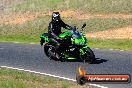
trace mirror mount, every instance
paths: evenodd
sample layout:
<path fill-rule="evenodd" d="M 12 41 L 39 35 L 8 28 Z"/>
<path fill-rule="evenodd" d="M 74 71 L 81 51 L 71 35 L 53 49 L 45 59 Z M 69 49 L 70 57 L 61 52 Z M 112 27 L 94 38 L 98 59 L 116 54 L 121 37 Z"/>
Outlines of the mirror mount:
<path fill-rule="evenodd" d="M 75 32 L 77 27 L 75 26 L 74 26 L 73 29 Z"/>

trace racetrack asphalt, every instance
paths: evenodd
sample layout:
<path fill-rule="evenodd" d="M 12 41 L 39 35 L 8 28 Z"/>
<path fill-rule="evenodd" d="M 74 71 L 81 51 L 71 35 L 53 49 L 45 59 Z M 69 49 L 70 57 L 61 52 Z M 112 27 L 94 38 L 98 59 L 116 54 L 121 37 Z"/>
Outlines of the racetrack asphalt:
<path fill-rule="evenodd" d="M 132 75 L 132 51 L 121 51 L 117 50 L 99 49 L 92 49 L 94 52 L 97 59 L 96 63 L 90 64 L 77 61 L 63 62 L 58 61 L 50 60 L 46 57 L 43 51 L 43 47 L 37 44 L 21 44 L 9 43 L 5 43 L 1 42 L 0 45 L 0 66 L 5 66 L 14 67 L 22 69 L 27 69 L 39 72 L 44 72 L 49 74 L 53 74 L 59 76 L 63 76 L 68 78 L 75 79 L 78 66 L 83 66 L 87 73 L 90 74 L 128 74 Z M 132 83 L 128 84 L 98 84 L 109 88 L 132 88 Z M 93 88 L 95 88 L 94 86 Z"/>

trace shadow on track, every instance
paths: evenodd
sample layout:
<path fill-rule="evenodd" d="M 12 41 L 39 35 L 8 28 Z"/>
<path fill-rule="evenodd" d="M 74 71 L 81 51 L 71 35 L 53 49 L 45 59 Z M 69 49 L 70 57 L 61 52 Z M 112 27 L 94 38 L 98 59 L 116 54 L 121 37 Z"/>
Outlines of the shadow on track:
<path fill-rule="evenodd" d="M 109 61 L 105 59 L 95 58 L 96 60 L 92 63 L 89 64 L 99 64 Z M 67 60 L 64 62 L 78 62 L 85 63 L 83 61 L 76 59 L 72 60 Z M 55 60 L 55 59 L 53 60 L 58 61 L 60 60 Z M 87 62 L 86 61 L 86 63 L 87 63 Z"/>
<path fill-rule="evenodd" d="M 93 63 L 90 64 L 100 64 L 108 61 L 109 60 L 97 58 L 96 59 Z"/>

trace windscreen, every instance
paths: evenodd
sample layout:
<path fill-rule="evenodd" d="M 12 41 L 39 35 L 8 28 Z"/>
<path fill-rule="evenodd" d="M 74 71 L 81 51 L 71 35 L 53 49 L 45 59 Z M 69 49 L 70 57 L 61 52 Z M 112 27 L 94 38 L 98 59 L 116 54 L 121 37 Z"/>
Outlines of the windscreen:
<path fill-rule="evenodd" d="M 81 33 L 77 31 L 71 30 L 73 31 L 71 31 L 73 35 L 71 36 L 74 38 L 81 39 Z"/>

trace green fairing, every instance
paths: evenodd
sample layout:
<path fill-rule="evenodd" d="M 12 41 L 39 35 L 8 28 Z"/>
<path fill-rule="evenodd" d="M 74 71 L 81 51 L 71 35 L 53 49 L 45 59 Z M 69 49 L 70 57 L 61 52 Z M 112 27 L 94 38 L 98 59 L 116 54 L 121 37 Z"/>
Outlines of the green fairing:
<path fill-rule="evenodd" d="M 48 42 L 49 42 L 49 40 L 46 36 L 45 38 L 45 41 Z"/>
<path fill-rule="evenodd" d="M 71 57 L 67 54 L 64 54 L 65 58 L 69 59 L 69 60 L 73 59 L 72 60 L 77 58 Z"/>
<path fill-rule="evenodd" d="M 85 53 L 83 49 L 80 49 L 81 56 L 82 55 L 86 54 Z"/>
<path fill-rule="evenodd" d="M 68 31 L 65 32 L 59 35 L 60 38 L 65 38 L 67 36 L 71 36 L 72 34 Z"/>
<path fill-rule="evenodd" d="M 70 57 L 67 59 L 72 60 L 77 59 L 73 57 L 74 58 Z"/>
<path fill-rule="evenodd" d="M 82 48 L 80 48 L 80 53 L 81 53 L 81 55 L 84 55 L 85 54 L 85 48 L 87 48 L 86 42 L 87 43 L 87 41 L 83 34 L 81 33 L 81 35 L 80 38 L 71 38 L 71 41 L 73 44 L 76 44 L 76 45 L 84 45 Z M 61 37 L 61 38 L 65 38 L 66 36 L 71 36 L 72 35 L 72 33 L 67 31 L 59 35 L 59 37 Z M 69 55 L 66 54 L 65 55 L 66 58 L 71 57 Z M 71 58 L 68 58 L 71 59 Z M 72 59 L 73 59 L 73 58 Z"/>
<path fill-rule="evenodd" d="M 68 40 L 69 43 L 71 39 L 71 41 L 70 45 L 72 42 L 72 45 L 77 47 L 79 50 L 79 52 L 77 51 L 80 56 L 82 56 L 86 54 L 86 51 L 88 47 L 87 44 L 87 40 L 85 36 L 82 32 L 79 32 L 74 29 L 72 30 L 67 30 L 62 33 L 59 35 L 57 36 L 65 40 L 69 39 Z M 64 52 L 63 55 L 63 57 L 67 59 L 67 60 L 78 59 L 75 57 L 71 54 L 67 52 Z M 44 34 L 43 34 L 39 37 L 43 40 L 41 41 L 45 41 L 43 43 L 49 42 L 48 36 Z M 65 44 L 65 41 L 64 42 Z"/>
<path fill-rule="evenodd" d="M 82 56 L 83 55 L 85 54 L 85 49 L 89 47 L 86 45 L 84 47 L 80 48 L 80 52 Z"/>
<path fill-rule="evenodd" d="M 85 49 L 89 47 L 86 45 L 82 48 Z"/>
<path fill-rule="evenodd" d="M 49 40 L 47 36 L 45 36 L 41 35 L 40 38 L 45 40 L 45 42 L 48 42 Z"/>
<path fill-rule="evenodd" d="M 82 35 L 81 38 L 77 39 L 76 37 L 75 39 L 73 38 L 71 39 L 72 43 L 78 45 L 84 45 L 88 42 L 86 40 Z"/>
<path fill-rule="evenodd" d="M 39 37 L 43 39 L 46 37 L 42 35 Z"/>

